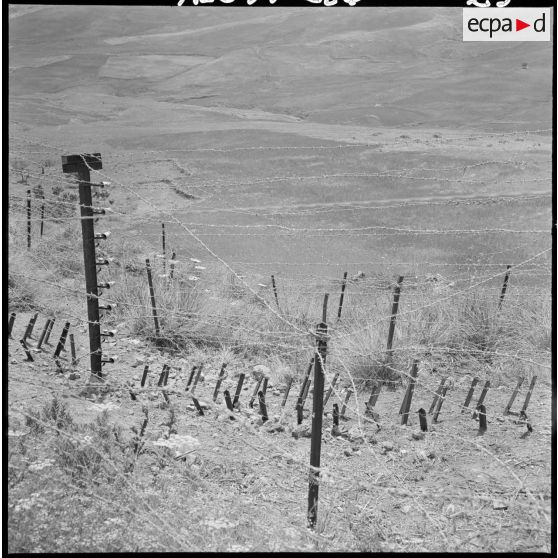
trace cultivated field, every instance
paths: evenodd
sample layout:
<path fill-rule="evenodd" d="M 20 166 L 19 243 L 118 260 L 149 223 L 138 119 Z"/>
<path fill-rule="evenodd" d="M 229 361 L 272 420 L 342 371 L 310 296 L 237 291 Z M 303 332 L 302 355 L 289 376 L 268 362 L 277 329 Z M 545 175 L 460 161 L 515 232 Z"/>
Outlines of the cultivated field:
<path fill-rule="evenodd" d="M 8 349 L 8 544 L 10 552 L 151 551 L 551 551 L 551 436 L 555 436 L 551 358 L 551 46 L 543 43 L 461 43 L 461 9 L 358 8 L 334 11 L 293 8 L 250 9 L 41 7 L 10 6 L 9 216 L 7 229 L 9 313 L 16 313 Z M 91 173 L 91 182 L 111 182 L 94 190 L 93 206 L 111 209 L 94 221 L 95 232 L 112 232 L 97 244 L 99 282 L 115 281 L 99 298 L 112 311 L 102 311 L 101 329 L 116 332 L 103 340 L 103 355 L 117 358 L 103 367 L 104 387 L 89 390 L 90 355 L 78 189 L 74 175 L 62 173 L 61 156 L 101 152 L 103 169 Z M 323 318 L 326 292 L 328 328 L 325 387 L 337 378 L 324 414 L 317 525 L 307 529 L 307 506 L 314 375 L 299 423 L 295 404 L 316 345 L 316 326 Z M 429 410 L 443 378 L 447 389 L 437 419 L 427 412 L 428 432 L 420 431 L 418 409 Z M 522 409 L 529 385 L 534 385 L 525 417 L 503 413 L 520 378 L 523 382 L 511 411 Z M 73 359 L 68 341 L 57 362 L 52 356 L 66 321 L 76 344 Z M 399 413 L 415 361 L 418 373 L 408 413 Z M 256 396 L 261 369 L 267 377 L 266 422 Z M 150 261 L 160 334 L 155 331 L 145 259 Z M 483 432 L 475 409 L 485 383 L 487 430 Z M 57 318 L 49 342 L 36 349 L 47 318 Z M 191 368 L 202 366 L 195 392 L 204 414 L 199 414 L 192 397 Z M 28 341 L 32 362 L 20 342 L 35 313 L 38 318 Z M 227 409 L 224 390 L 232 396 L 244 376 L 235 411 Z M 338 429 L 333 426 L 333 404 L 346 408 Z M 375 407 L 366 412 L 371 391 L 382 384 Z M 396 319 L 392 305 L 398 277 L 402 278 Z M 388 329 L 395 318 L 391 353 L 388 349 Z M 478 379 L 472 400 L 464 404 L 474 378 Z M 215 399 L 214 392 L 221 369 L 225 374 Z"/>

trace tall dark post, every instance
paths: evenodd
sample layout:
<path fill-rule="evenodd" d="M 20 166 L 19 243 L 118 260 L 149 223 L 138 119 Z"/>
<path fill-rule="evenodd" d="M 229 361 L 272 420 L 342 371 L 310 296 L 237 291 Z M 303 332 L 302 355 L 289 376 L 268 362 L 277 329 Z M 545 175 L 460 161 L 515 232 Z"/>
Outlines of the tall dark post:
<path fill-rule="evenodd" d="M 42 198 L 43 200 L 41 207 L 40 226 L 40 234 L 41 238 L 43 236 L 44 224 L 44 213 L 45 207 L 44 198 L 44 194 Z"/>
<path fill-rule="evenodd" d="M 9 321 L 8 324 L 8 337 L 11 337 L 11 333 L 13 328 L 13 325 L 16 317 L 16 313 L 14 312 L 13 311 L 10 315 Z"/>
<path fill-rule="evenodd" d="M 317 354 L 314 360 L 315 365 L 314 370 L 314 387 L 313 398 L 312 431 L 310 455 L 310 466 L 308 500 L 308 526 L 312 529 L 316 527 L 318 513 L 319 475 L 323 410 L 324 374 L 323 366 L 325 364 L 327 349 L 327 324 L 323 322 L 317 325 Z"/>
<path fill-rule="evenodd" d="M 280 310 L 280 308 L 278 298 L 277 290 L 276 286 L 275 279 L 274 275 L 271 275 L 272 282 L 272 286 L 276 302 L 277 305 L 279 310 Z"/>
<path fill-rule="evenodd" d="M 392 356 L 392 347 L 394 334 L 399 302 L 401 286 L 401 284 L 404 278 L 403 276 L 399 276 L 397 284 L 394 289 L 393 301 L 388 334 L 387 346 L 387 350 L 388 362 L 391 362 Z"/>
<path fill-rule="evenodd" d="M 346 270 L 344 273 L 339 303 L 338 314 L 337 318 L 338 320 L 342 317 L 341 316 L 343 305 L 345 289 L 346 289 L 346 284 L 348 272 Z"/>
<path fill-rule="evenodd" d="M 167 272 L 166 271 L 166 245 L 165 230 L 165 226 L 163 222 L 162 224 L 162 245 L 163 265 L 163 273 Z"/>
<path fill-rule="evenodd" d="M 44 344 L 49 345 L 49 340 L 56 318 L 52 318 L 49 323 L 44 340 Z"/>
<path fill-rule="evenodd" d="M 174 279 L 173 278 L 175 263 L 174 263 L 176 256 L 176 252 L 174 251 L 173 250 L 171 258 L 170 271 L 170 279 Z"/>
<path fill-rule="evenodd" d="M 500 310 L 505 296 L 509 279 L 510 269 L 511 269 L 511 265 L 507 265 L 507 270 L 504 279 L 503 285 L 501 291 L 498 307 L 499 311 Z"/>
<path fill-rule="evenodd" d="M 157 312 L 154 289 L 152 279 L 151 269 L 150 264 L 150 260 L 146 258 L 146 266 L 150 296 L 151 301 L 152 311 L 154 322 L 156 336 L 159 337 L 160 335 L 160 330 Z"/>
<path fill-rule="evenodd" d="M 102 380 L 102 358 L 97 275 L 95 247 L 95 238 L 93 217 L 92 196 L 90 176 L 90 169 L 97 170 L 102 169 L 101 153 L 91 154 L 62 156 L 62 169 L 64 173 L 77 173 L 79 180 L 79 195 L 83 246 L 88 319 L 91 369 L 92 379 Z"/>
<path fill-rule="evenodd" d="M 30 249 L 31 247 L 31 190 L 27 190 L 27 248 Z"/>
<path fill-rule="evenodd" d="M 72 364 L 73 366 L 77 365 L 76 351 L 75 347 L 75 343 L 74 334 L 69 334 L 71 352 Z"/>

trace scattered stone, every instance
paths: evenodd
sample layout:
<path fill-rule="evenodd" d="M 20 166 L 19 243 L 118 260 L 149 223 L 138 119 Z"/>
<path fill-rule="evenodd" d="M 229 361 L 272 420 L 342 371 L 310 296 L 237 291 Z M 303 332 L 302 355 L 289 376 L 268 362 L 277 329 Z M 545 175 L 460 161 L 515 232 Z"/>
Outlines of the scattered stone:
<path fill-rule="evenodd" d="M 76 380 L 80 378 L 81 377 L 80 374 L 71 372 L 73 373 L 71 373 L 69 374 L 68 379 L 71 380 Z"/>
<path fill-rule="evenodd" d="M 423 440 L 425 437 L 425 432 L 421 431 L 416 431 L 418 432 L 413 432 L 411 436 L 412 436 L 412 439 L 417 440 Z"/>
<path fill-rule="evenodd" d="M 493 503 L 493 509 L 496 510 L 504 510 L 508 509 L 508 505 L 504 502 L 500 500 L 494 500 Z"/>
<path fill-rule="evenodd" d="M 388 441 L 384 441 L 381 445 L 382 450 L 386 452 L 391 451 L 394 449 L 394 445 L 393 442 Z"/>
<path fill-rule="evenodd" d="M 348 457 L 352 456 L 353 452 L 352 449 L 344 449 L 344 455 Z"/>

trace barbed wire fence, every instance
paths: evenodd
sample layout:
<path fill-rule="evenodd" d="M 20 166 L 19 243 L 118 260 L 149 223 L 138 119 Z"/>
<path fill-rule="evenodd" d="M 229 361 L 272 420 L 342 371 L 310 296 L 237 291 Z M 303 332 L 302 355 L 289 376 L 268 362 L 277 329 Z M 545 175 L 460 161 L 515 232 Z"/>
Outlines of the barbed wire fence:
<path fill-rule="evenodd" d="M 294 383 L 287 406 L 279 406 L 288 384 L 299 381 L 311 358 L 323 358 L 316 351 L 316 325 L 322 316 L 322 297 L 330 295 L 326 361 L 321 361 L 331 400 L 324 419 L 335 435 L 324 433 L 324 440 L 342 455 L 362 455 L 371 466 L 347 468 L 347 461 L 327 458 L 319 469 L 319 510 L 317 527 L 309 532 L 303 522 L 293 522 L 294 537 L 308 537 L 313 549 L 343 549 L 350 531 L 355 539 L 371 532 L 397 549 L 439 540 L 441 549 L 450 549 L 457 529 L 466 529 L 469 536 L 459 535 L 460 548 L 477 549 L 505 536 L 506 530 L 522 530 L 528 548 L 549 548 L 550 515 L 544 492 L 534 493 L 519 473 L 520 461 L 491 448 L 484 437 L 476 438 L 436 424 L 424 449 L 401 448 L 396 460 L 393 446 L 378 444 L 376 429 L 397 439 L 409 431 L 400 422 L 398 388 L 413 382 L 415 400 L 442 399 L 446 425 L 465 427 L 461 416 L 476 409 L 463 403 L 472 378 L 505 389 L 505 400 L 519 379 L 549 381 L 550 357 L 550 230 L 512 226 L 433 228 L 429 226 L 304 227 L 277 223 L 211 223 L 181 218 L 182 214 L 240 214 L 254 218 L 341 212 L 375 211 L 392 208 L 520 204 L 539 203 L 551 197 L 547 193 L 378 204 L 355 202 L 245 208 L 201 206 L 223 189 L 290 181 L 385 177 L 432 181 L 416 172 L 457 171 L 457 167 L 259 178 L 253 181 L 206 181 L 191 185 L 207 197 L 185 198 L 183 210 L 150 197 L 150 185 L 130 184 L 104 169 L 89 169 L 96 182 L 108 183 L 95 209 L 110 202 L 111 192 L 134 199 L 149 215 L 141 218 L 142 231 L 127 232 L 136 227 L 134 213 L 113 202 L 99 219 L 114 231 L 99 254 L 110 262 L 111 287 L 101 299 L 115 311 L 106 320 L 116 335 L 105 341 L 118 353 L 118 344 L 134 336 L 155 350 L 147 382 L 128 377 L 130 372 L 108 373 L 103 384 L 115 410 L 142 402 L 145 415 L 171 413 L 173 425 L 147 442 L 137 431 L 133 442 L 166 463 L 175 463 L 185 447 L 209 470 L 216 454 L 177 434 L 195 421 L 200 430 L 210 429 L 252 456 L 258 455 L 278 470 L 273 482 L 252 492 L 260 497 L 291 481 L 290 493 L 304 494 L 309 472 L 307 449 L 278 440 L 279 425 L 299 422 Z M 9 211 L 11 306 L 70 322 L 84 334 L 91 322 L 75 311 L 86 303 L 78 226 L 76 182 L 47 161 L 68 153 L 42 143 L 35 154 L 28 147 L 38 147 L 34 137 L 11 151 L 36 170 L 10 169 Z M 349 262 L 236 259 L 222 256 L 210 244 L 214 239 L 231 238 L 236 242 L 303 242 L 309 238 L 325 243 L 338 236 L 346 242 L 368 237 L 445 238 L 449 235 L 514 238 L 508 246 L 501 240 L 463 262 L 373 259 Z M 462 483 L 447 477 L 421 488 L 416 469 L 424 476 L 444 455 L 467 460 L 472 453 L 489 462 L 484 472 L 493 485 Z M 18 409 L 26 424 L 53 431 L 76 448 L 86 447 L 132 491 L 139 491 L 124 467 L 139 467 L 142 451 L 131 452 L 133 466 L 98 450 L 77 434 L 55 426 L 27 410 Z M 126 507 L 126 513 L 149 518 L 150 527 L 170 541 L 172 548 L 204 549 L 202 538 L 186 537 L 174 518 L 155 513 L 145 497 Z M 400 508 L 423 518 L 433 535 L 394 533 L 377 511 L 387 497 Z M 263 406 L 248 407 L 241 387 L 262 387 L 245 374 L 247 362 L 273 362 L 273 392 L 263 392 Z M 223 355 L 233 361 L 214 404 L 207 386 L 199 397 L 185 386 L 190 367 L 206 360 L 204 386 L 217 379 L 218 361 Z M 63 391 L 78 403 L 83 386 L 63 385 L 41 374 L 10 375 L 10 381 L 58 394 Z M 55 378 L 61 380 L 60 369 L 86 380 L 91 370 L 85 365 L 92 352 L 82 347 L 71 362 L 62 355 Z M 496 492 L 525 521 L 503 525 L 489 506 Z M 389 309 L 397 273 L 403 273 L 401 309 L 395 314 Z M 289 429 L 300 438 L 311 435 L 309 410 L 301 411 L 303 422 Z M 352 149 L 356 146 L 253 147 L 255 153 L 275 149 Z M 134 157 L 159 156 L 159 150 L 133 155 L 127 153 L 102 159 L 133 164 Z M 395 318 L 397 336 L 386 357 L 385 328 Z M 335 429 L 333 403 L 355 427 Z M 156 302 L 149 296 L 144 261 L 150 256 Z M 240 407 L 227 408 L 222 392 L 242 394 Z M 179 150 L 183 152 L 249 152 L 249 148 Z M 380 385 L 386 388 L 376 399 L 370 407 L 366 399 Z M 440 399 L 440 381 L 451 376 L 449 390 Z M 170 250 L 159 250 L 162 224 Z M 173 417 L 179 401 L 188 407 L 183 416 Z M 412 396 L 403 415 L 416 427 L 410 408 Z M 415 359 L 420 362 L 417 378 L 408 369 Z M 304 497 L 296 503 L 298 516 L 304 516 Z M 160 332 L 153 331 L 153 310 L 159 318 Z M 46 289 L 46 301 L 32 295 L 40 288 Z M 99 411 L 112 405 L 106 402 L 91 402 Z M 512 278 L 508 292 L 501 286 L 505 276 Z M 28 432 L 14 437 L 25 445 Z M 495 160 L 468 166 L 493 166 Z M 30 227 L 31 248 L 24 249 Z M 489 416 L 500 414 L 487 403 Z M 336 267 L 353 275 L 331 273 Z M 492 418 L 489 429 L 502 426 Z M 24 328 L 16 316 L 16 329 Z"/>

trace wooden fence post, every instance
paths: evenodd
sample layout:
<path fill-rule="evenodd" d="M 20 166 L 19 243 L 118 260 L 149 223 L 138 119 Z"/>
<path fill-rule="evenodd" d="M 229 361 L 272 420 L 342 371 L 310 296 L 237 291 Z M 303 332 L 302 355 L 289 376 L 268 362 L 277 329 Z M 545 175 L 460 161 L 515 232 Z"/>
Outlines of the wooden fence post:
<path fill-rule="evenodd" d="M 31 247 L 31 190 L 27 190 L 27 248 L 30 249 Z"/>
<path fill-rule="evenodd" d="M 105 362 L 102 355 L 99 306 L 99 286 L 97 280 L 97 261 L 95 251 L 95 239 L 106 238 L 106 235 L 96 235 L 94 231 L 92 196 L 90 170 L 98 170 L 102 169 L 101 153 L 88 154 L 62 156 L 62 173 L 77 173 L 79 181 L 79 196 L 84 262 L 85 280 L 86 286 L 91 372 L 91 380 L 102 381 L 102 363 Z M 47 340 L 50 333 L 47 332 Z"/>
<path fill-rule="evenodd" d="M 158 318 L 157 313 L 154 289 L 152 279 L 151 269 L 150 264 L 150 260 L 146 258 L 146 268 L 147 272 L 151 303 L 155 329 L 156 337 L 160 337 L 160 331 Z"/>
<path fill-rule="evenodd" d="M 507 269 L 502 287 L 498 305 L 498 310 L 500 310 L 506 293 L 509 277 L 510 273 L 511 265 L 507 265 Z"/>
<path fill-rule="evenodd" d="M 278 309 L 281 310 L 279 304 L 277 290 L 274 275 L 271 275 L 272 282 L 272 286 L 276 302 Z"/>
<path fill-rule="evenodd" d="M 324 373 L 323 366 L 325 364 L 327 349 L 327 324 L 323 322 L 317 325 L 317 336 L 318 342 L 316 358 L 314 360 L 315 365 L 314 372 L 313 410 L 312 419 L 312 431 L 310 457 L 309 487 L 308 496 L 308 525 L 311 529 L 315 529 L 318 515 L 319 477 L 320 462 L 323 409 Z"/>
<path fill-rule="evenodd" d="M 411 376 L 405 397 L 403 405 L 401 421 L 402 426 L 407 424 L 412 399 L 416 380 L 418 373 L 418 361 L 416 358 L 413 362 L 411 373 Z"/>
<path fill-rule="evenodd" d="M 392 347 L 398 309 L 402 282 L 403 282 L 404 276 L 399 276 L 397 284 L 394 288 L 394 293 L 388 333 L 387 350 L 388 362 L 391 362 L 393 352 Z"/>
<path fill-rule="evenodd" d="M 42 349 L 42 345 L 44 341 L 46 334 L 50 324 L 50 318 L 47 318 L 47 321 L 46 321 L 36 346 L 37 351 L 41 351 Z"/>
<path fill-rule="evenodd" d="M 337 320 L 340 320 L 343 306 L 344 299 L 344 295 L 346 286 L 348 272 L 346 270 L 344 273 L 340 296 Z"/>

